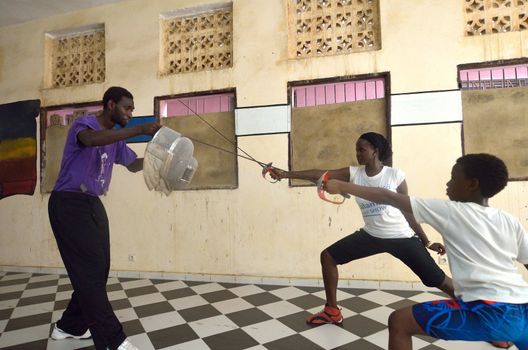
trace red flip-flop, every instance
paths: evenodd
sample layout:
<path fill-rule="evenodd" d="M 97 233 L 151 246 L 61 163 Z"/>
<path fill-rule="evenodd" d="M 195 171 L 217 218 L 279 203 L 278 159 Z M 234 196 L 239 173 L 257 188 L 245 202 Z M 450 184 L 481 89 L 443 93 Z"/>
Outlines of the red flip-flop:
<path fill-rule="evenodd" d="M 342 325 L 343 319 L 342 315 L 339 309 L 328 306 L 324 306 L 326 307 L 320 312 L 308 316 L 306 322 L 311 325 L 316 325 L 331 324 Z"/>
<path fill-rule="evenodd" d="M 498 348 L 505 349 L 509 349 L 512 345 L 513 347 L 513 343 L 508 341 L 488 341 L 488 343 L 489 343 L 495 347 Z"/>

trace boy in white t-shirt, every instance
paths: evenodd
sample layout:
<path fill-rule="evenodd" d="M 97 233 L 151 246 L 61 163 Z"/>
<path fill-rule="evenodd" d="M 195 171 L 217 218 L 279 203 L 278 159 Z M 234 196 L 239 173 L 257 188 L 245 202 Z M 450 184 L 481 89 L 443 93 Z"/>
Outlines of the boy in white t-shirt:
<path fill-rule="evenodd" d="M 394 311 L 389 318 L 389 350 L 412 349 L 411 335 L 426 335 L 445 340 L 488 341 L 511 340 L 521 350 L 528 350 L 528 284 L 518 271 L 515 261 L 522 263 L 528 270 L 528 235 L 518 220 L 508 213 L 488 206 L 488 200 L 504 188 L 508 180 L 508 172 L 503 160 L 488 154 L 470 154 L 459 158 L 453 167 L 450 180 L 447 184 L 447 194 L 450 200 L 416 198 L 379 188 L 365 187 L 337 180 L 330 180 L 324 187 L 330 193 L 347 193 L 375 202 L 391 205 L 407 213 L 412 213 L 418 222 L 428 223 L 442 234 L 444 238 L 455 290 L 456 299 L 431 301 Z"/>

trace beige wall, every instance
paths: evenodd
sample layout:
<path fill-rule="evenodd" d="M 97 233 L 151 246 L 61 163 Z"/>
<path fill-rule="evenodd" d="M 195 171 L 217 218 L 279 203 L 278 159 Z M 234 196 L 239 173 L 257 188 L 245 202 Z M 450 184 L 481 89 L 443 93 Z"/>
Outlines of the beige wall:
<path fill-rule="evenodd" d="M 44 106 L 99 100 L 107 87 L 119 84 L 130 89 L 135 96 L 136 115 L 153 114 L 153 96 L 236 87 L 238 107 L 283 104 L 287 103 L 287 82 L 291 81 L 390 71 L 392 93 L 456 89 L 456 64 L 514 58 L 527 56 L 526 39 L 528 31 L 468 38 L 463 36 L 462 1 L 452 0 L 380 0 L 382 32 L 382 47 L 381 51 L 295 61 L 287 59 L 286 0 L 234 0 L 234 64 L 232 69 L 158 77 L 159 13 L 210 2 L 190 0 L 133 0 L 0 29 L 0 103 L 40 97 Z M 360 227 L 362 222 L 358 208 L 352 200 L 339 207 L 318 200 L 314 188 L 289 188 L 285 182 L 272 185 L 262 180 L 259 167 L 244 160 L 239 161 L 239 189 L 177 192 L 168 197 L 147 190 L 141 174 L 130 174 L 123 168 L 116 168 L 109 196 L 102 198 L 110 217 L 112 242 L 112 269 L 120 270 L 307 278 L 320 278 L 319 252 L 327 245 Z M 453 161 L 461 154 L 460 123 L 392 127 L 394 165 L 406 170 L 411 194 L 445 198 L 445 186 Z M 44 32 L 105 22 L 107 77 L 105 84 L 59 89 L 42 89 L 44 60 Z M 15 196 L 0 200 L 0 265 L 47 267 L 62 267 L 47 217 L 48 195 L 41 195 L 37 189 L 35 196 Z M 378 280 L 416 281 L 416 277 L 399 262 L 387 255 L 349 264 L 341 269 L 341 278 Z M 259 160 L 272 161 L 279 167 L 288 167 L 288 139 L 287 134 L 239 137 L 238 145 Z M 528 218 L 525 202 L 527 188 L 525 182 L 512 183 L 491 203 L 513 213 L 524 223 Z M 136 144 L 132 147 L 141 155 L 144 151 L 145 144 Z M 438 234 L 429 229 L 430 237 L 439 238 Z M 128 261 L 129 255 L 135 255 L 135 261 Z"/>

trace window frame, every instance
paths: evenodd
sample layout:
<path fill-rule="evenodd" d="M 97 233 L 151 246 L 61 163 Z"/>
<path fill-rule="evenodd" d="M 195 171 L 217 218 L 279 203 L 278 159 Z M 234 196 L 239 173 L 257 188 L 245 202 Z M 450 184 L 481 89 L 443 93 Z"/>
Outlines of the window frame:
<path fill-rule="evenodd" d="M 232 94 L 232 108 L 233 118 L 235 118 L 235 111 L 237 107 L 237 99 L 236 88 L 229 88 L 213 90 L 175 94 L 156 96 L 154 98 L 154 117 L 160 124 L 163 118 L 170 118 L 168 117 L 163 117 L 160 106 L 163 101 L 174 99 L 192 98 L 196 98 L 226 94 Z M 183 191 L 219 190 L 233 190 L 239 188 L 239 157 L 236 155 L 234 166 L 234 185 L 231 185 L 223 187 L 212 187 L 194 188 L 184 189 Z M 236 126 L 235 124 L 234 135 L 234 143 L 233 145 L 235 148 L 234 152 L 238 154 L 238 138 L 236 132 Z M 191 117 L 195 114 L 191 112 L 192 113 L 185 115 Z M 217 131 L 212 130 L 211 126 L 206 126 L 210 128 L 216 135 Z M 171 117 L 172 118 L 176 118 L 179 116 Z M 201 113 L 196 112 L 201 116 Z M 199 117 L 195 116 L 193 117 L 197 118 Z M 218 137 L 222 137 L 219 134 Z"/>
<path fill-rule="evenodd" d="M 386 137 L 390 145 L 392 142 L 391 111 L 390 72 L 386 72 L 362 74 L 349 76 L 339 76 L 327 78 L 292 81 L 288 82 L 287 87 L 288 89 L 287 96 L 293 115 L 293 104 L 293 91 L 295 87 L 310 85 L 318 85 L 335 83 L 354 82 L 373 80 L 383 79 L 384 83 L 384 89 L 385 111 Z M 288 170 L 292 169 L 293 152 L 292 145 L 292 129 L 288 134 Z M 301 187 L 314 186 L 311 184 L 293 184 L 290 178 L 288 182 L 290 187 Z M 387 163 L 388 166 L 392 166 L 392 157 Z M 345 102 L 347 103 L 368 100 L 360 100 Z M 296 107 L 300 109 L 304 107 Z"/>

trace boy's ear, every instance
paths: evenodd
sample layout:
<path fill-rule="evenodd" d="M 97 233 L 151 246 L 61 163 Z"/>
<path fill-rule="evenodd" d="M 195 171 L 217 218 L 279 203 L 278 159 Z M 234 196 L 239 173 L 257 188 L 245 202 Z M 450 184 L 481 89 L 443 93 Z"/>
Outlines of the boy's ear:
<path fill-rule="evenodd" d="M 471 178 L 473 179 L 469 179 L 468 188 L 470 191 L 475 192 L 480 192 L 480 183 L 478 179 L 476 178 Z"/>

